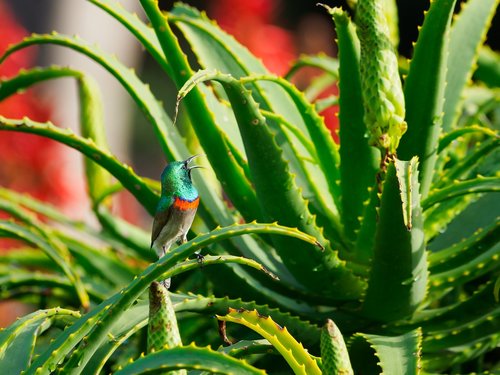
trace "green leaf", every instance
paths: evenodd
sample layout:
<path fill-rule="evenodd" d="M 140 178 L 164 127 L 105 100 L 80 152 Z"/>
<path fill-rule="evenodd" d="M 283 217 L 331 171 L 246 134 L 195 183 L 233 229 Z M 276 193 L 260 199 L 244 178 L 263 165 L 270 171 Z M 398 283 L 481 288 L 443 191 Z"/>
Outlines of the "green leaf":
<path fill-rule="evenodd" d="M 99 148 L 89 139 L 82 138 L 77 136 L 69 130 L 62 129 L 55 126 L 51 123 L 40 123 L 32 121 L 26 118 L 22 120 L 11 120 L 0 116 L 0 130 L 7 130 L 31 133 L 46 136 L 78 150 L 106 169 L 131 192 L 146 209 L 151 213 L 155 213 L 159 195 L 151 190 L 144 180 L 137 176 L 130 167 L 122 164 L 106 151 Z"/>
<path fill-rule="evenodd" d="M 487 86 L 492 87 L 500 87 L 500 54 L 492 49 L 488 45 L 483 45 L 479 51 L 478 60 L 477 62 L 478 66 L 474 74 L 474 78 L 484 82 Z"/>
<path fill-rule="evenodd" d="M 498 4 L 498 0 L 469 0 L 466 4 L 453 24 L 451 29 L 448 61 L 446 82 L 443 124 L 443 128 L 445 132 L 450 131 L 454 126 L 461 111 L 461 97 L 464 89 L 472 74 L 474 65 L 477 58 L 479 47 L 485 39 L 487 31 Z"/>
<path fill-rule="evenodd" d="M 27 70 L 21 70 L 13 77 L 8 79 L 2 78 L 0 80 L 0 101 L 29 87 L 36 83 L 56 78 L 71 77 L 79 78 L 83 75 L 80 71 L 74 70 L 66 67 L 52 66 L 45 68 L 39 68 L 39 67 Z"/>
<path fill-rule="evenodd" d="M 285 79 L 290 80 L 293 75 L 299 70 L 304 67 L 311 67 L 318 68 L 322 70 L 332 76 L 338 79 L 339 62 L 338 60 L 327 55 L 323 53 L 316 55 L 302 55 L 297 58 L 293 63 L 291 67 L 284 77 Z"/>
<path fill-rule="evenodd" d="M 106 54 L 97 47 L 76 37 L 71 37 L 54 33 L 41 35 L 35 34 L 26 38 L 22 42 L 13 45 L 8 48 L 0 59 L 0 64 L 9 56 L 15 52 L 34 45 L 50 44 L 63 46 L 78 51 L 96 62 L 111 73 L 123 86 L 129 93 L 138 106 L 153 126 L 156 136 L 165 155 L 170 159 L 174 159 L 172 150 L 175 150 L 182 145 L 176 145 L 172 142 L 181 138 L 174 128 L 166 126 L 171 122 L 161 105 L 152 94 L 148 86 L 138 79 L 133 70 L 125 67 L 116 57 Z"/>
<path fill-rule="evenodd" d="M 4 201 L 0 200 L 0 209 L 23 221 L 28 226 L 26 227 L 16 223 L 5 221 L 0 221 L 0 233 L 9 237 L 18 239 L 39 248 L 51 259 L 58 265 L 73 286 L 83 308 L 89 308 L 89 298 L 87 293 L 78 274 L 74 269 L 74 265 L 67 248 L 63 243 L 53 236 L 52 231 L 38 220 L 35 216 L 27 213 L 14 205 Z"/>
<path fill-rule="evenodd" d="M 435 191 L 431 191 L 431 192 L 427 199 L 422 201 L 422 209 L 425 210 L 434 205 L 445 200 L 468 194 L 487 192 L 500 192 L 500 177 L 480 177 L 471 180 L 461 181 Z"/>
<path fill-rule="evenodd" d="M 266 373 L 250 365 L 245 362 L 231 357 L 208 348 L 199 348 L 193 345 L 185 347 L 177 347 L 153 353 L 140 358 L 114 373 L 118 375 L 147 374 L 161 374 L 170 370 L 181 369 L 204 370 L 211 373 L 251 375 L 262 375 Z"/>
<path fill-rule="evenodd" d="M 172 294 L 172 299 L 175 308 L 177 312 L 186 311 L 201 313 L 211 316 L 215 314 L 221 315 L 227 313 L 229 308 L 252 310 L 257 310 L 261 314 L 273 316 L 273 320 L 282 326 L 286 326 L 292 335 L 305 345 L 317 345 L 319 341 L 320 331 L 319 327 L 285 310 L 282 310 L 253 302 L 247 302 L 240 299 L 233 299 L 226 297 L 205 296 L 189 294 L 178 294 Z M 312 310 L 309 314 L 315 314 Z"/>
<path fill-rule="evenodd" d="M 294 339 L 289 333 L 286 327 L 282 327 L 276 324 L 270 316 L 263 316 L 259 314 L 257 310 L 250 311 L 244 310 L 236 310 L 230 308 L 228 314 L 223 316 L 217 316 L 217 320 L 241 324 L 253 330 L 265 338 L 277 349 L 287 362 L 295 374 L 321 374 L 318 364 L 301 344 Z"/>
<path fill-rule="evenodd" d="M 455 180 L 461 178 L 467 178 L 472 171 L 481 163 L 482 163 L 486 156 L 495 151 L 500 145 L 500 138 L 492 138 L 476 145 L 476 147 L 469 152 L 466 156 L 461 159 L 454 165 L 445 171 L 434 185 L 440 188 L 445 187 Z"/>
<path fill-rule="evenodd" d="M 421 371 L 421 359 L 422 331 L 418 329 L 399 336 L 383 336 L 370 334 L 358 333 L 354 336 L 351 342 L 350 349 L 351 357 L 355 373 L 370 374 L 419 374 Z M 369 358 L 370 353 L 374 353 L 377 358 Z M 380 366 L 378 369 L 376 365 Z"/>
<path fill-rule="evenodd" d="M 373 319 L 386 322 L 405 317 L 411 315 L 423 300 L 426 294 L 427 276 L 427 265 L 425 249 L 425 242 L 418 181 L 417 161 L 415 157 L 410 161 L 395 160 L 388 165 L 386 177 L 383 184 L 380 208 L 375 241 L 374 253 L 368 286 L 363 306 L 363 314 Z"/>
<path fill-rule="evenodd" d="M 7 328 L 0 331 L 0 371 L 5 374 L 20 374 L 28 367 L 32 359 L 37 339 L 42 334 L 52 326 L 57 326 L 62 327 L 80 317 L 80 312 L 58 308 L 46 310 L 40 310 L 27 315 L 18 320 Z"/>
<path fill-rule="evenodd" d="M 102 105 L 102 100 L 99 88 L 96 81 L 87 76 L 81 76 L 78 81 L 80 104 L 80 127 L 82 137 L 92 140 L 96 146 L 101 149 L 109 152 L 109 148 L 107 144 L 104 126 L 104 117 Z M 90 159 L 85 157 L 85 169 L 88 191 L 94 207 L 109 187 L 111 183 L 109 173 L 103 168 Z"/>
<path fill-rule="evenodd" d="M 140 43 L 149 53 L 168 75 L 172 76 L 171 68 L 169 65 L 167 60 L 164 55 L 154 31 L 143 22 L 139 18 L 135 13 L 131 13 L 124 9 L 121 3 L 107 0 L 87 0 L 97 6 L 106 12 L 130 31 L 137 39 Z"/>
<path fill-rule="evenodd" d="M 196 251 L 215 242 L 224 240 L 234 236 L 253 233 L 280 234 L 298 238 L 313 244 L 317 243 L 314 238 L 295 229 L 280 226 L 276 224 L 263 224 L 252 223 L 248 224 L 236 225 L 223 228 L 219 228 L 207 234 L 202 235 L 176 248 L 147 268 L 142 274 L 137 277 L 124 289 L 103 303 L 75 325 L 68 329 L 36 359 L 25 374 L 48 374 L 57 363 L 61 362 L 74 347 L 80 342 L 79 348 L 74 351 L 65 364 L 65 369 L 70 373 L 80 373 L 91 359 L 95 353 L 105 340 L 108 332 L 115 326 L 118 319 L 142 293 L 151 282 L 163 276 L 170 268 Z M 91 327 L 93 327 L 92 333 L 88 333 Z"/>
<path fill-rule="evenodd" d="M 283 154 L 250 93 L 242 84 L 231 76 L 215 72 L 200 71 L 179 91 L 178 100 L 186 96 L 195 85 L 204 80 L 216 80 L 223 85 L 231 103 L 244 141 L 250 168 L 261 207 L 268 220 L 278 222 L 283 225 L 296 226 L 301 230 L 317 238 L 321 245 L 326 242 L 297 187 L 293 177 L 290 173 L 287 161 L 283 159 Z M 311 291 L 315 291 L 318 284 L 329 288 L 321 292 L 336 299 L 351 298 L 361 292 L 362 282 L 349 271 L 338 257 L 336 252 L 327 247 L 326 253 L 316 248 L 293 241 L 277 239 L 275 241 L 278 253 L 291 273 Z"/>
<path fill-rule="evenodd" d="M 404 88 L 406 107 L 406 121 L 408 125 L 408 129 L 401 141 L 398 151 L 398 156 L 404 160 L 409 160 L 414 156 L 418 156 L 420 163 L 419 173 L 420 177 L 421 194 L 425 198 L 429 190 L 434 172 L 434 166 L 436 161 L 438 140 L 440 136 L 446 81 L 446 73 L 448 57 L 449 31 L 454 7 L 456 0 L 437 0 L 431 3 L 430 9 L 426 14 L 423 26 L 420 31 Z M 436 35 L 443 36 L 436 39 Z"/>
<path fill-rule="evenodd" d="M 466 134 L 473 133 L 482 133 L 486 135 L 494 138 L 498 138 L 498 133 L 491 129 L 482 126 L 474 125 L 456 129 L 448 133 L 441 138 L 439 142 L 438 153 L 442 151 L 454 141 L 455 141 L 462 136 Z"/>
<path fill-rule="evenodd" d="M 369 198 L 369 187 L 375 186 L 375 176 L 380 164 L 380 158 L 378 150 L 368 145 L 367 130 L 364 120 L 364 112 L 359 67 L 359 42 L 353 25 L 346 13 L 338 8 L 328 9 L 335 23 L 339 50 L 339 87 L 340 93 L 339 100 L 340 108 L 339 115 L 340 129 L 339 133 L 340 143 L 340 179 L 342 216 L 346 234 L 350 240 L 354 241 L 358 229 L 360 225 L 359 218 L 363 215 L 364 207 L 363 203 Z"/>
<path fill-rule="evenodd" d="M 202 90 L 196 88 L 186 100 L 186 106 L 192 125 L 205 152 L 224 190 L 233 204 L 237 207 L 247 221 L 259 219 L 260 215 L 254 191 L 244 172 L 230 152 L 229 147 L 225 144 L 224 139 L 215 123 L 214 117 L 207 105 L 206 99 Z M 179 89 L 193 74 L 185 55 L 181 49 L 176 38 L 171 29 L 167 19 L 159 9 L 156 0 L 141 0 L 142 5 L 155 30 L 161 46 L 165 54 L 168 58 L 174 74 L 172 78 Z"/>

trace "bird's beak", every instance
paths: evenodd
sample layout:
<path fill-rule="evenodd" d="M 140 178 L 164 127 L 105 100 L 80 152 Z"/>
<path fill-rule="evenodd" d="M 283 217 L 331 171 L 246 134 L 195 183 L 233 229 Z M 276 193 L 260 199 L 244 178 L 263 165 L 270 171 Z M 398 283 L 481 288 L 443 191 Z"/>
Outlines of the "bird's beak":
<path fill-rule="evenodd" d="M 184 163 L 186 167 L 186 169 L 190 170 L 198 168 L 203 168 L 202 166 L 198 166 L 196 165 L 188 167 L 189 163 L 196 158 L 200 156 L 205 156 L 205 154 L 198 154 L 194 155 L 185 160 Z"/>

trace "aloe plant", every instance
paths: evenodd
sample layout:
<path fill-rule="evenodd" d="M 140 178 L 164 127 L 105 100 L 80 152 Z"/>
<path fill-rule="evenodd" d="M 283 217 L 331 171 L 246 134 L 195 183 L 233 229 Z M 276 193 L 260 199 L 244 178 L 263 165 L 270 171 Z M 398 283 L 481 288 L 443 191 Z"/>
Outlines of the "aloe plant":
<path fill-rule="evenodd" d="M 155 0 L 140 0 L 150 26 L 111 0 L 89 0 L 123 25 L 125 31 L 134 35 L 178 89 L 178 102 L 161 104 L 145 82 L 118 60 L 81 39 L 55 33 L 30 36 L 7 49 L 0 62 L 30 45 L 55 44 L 72 49 L 99 63 L 123 85 L 152 126 L 167 161 L 184 159 L 195 150 L 207 154 L 209 174 L 194 177 L 202 202 L 189 240 L 158 261 L 149 247 L 149 233 L 111 214 L 109 203 L 114 193 L 127 188 L 147 211 L 153 214 L 159 197 L 159 183 L 142 177 L 115 157 L 107 148 L 98 85 L 84 72 L 57 66 L 33 68 L 0 82 L 0 100 L 44 80 L 71 77 L 78 83 L 81 112 L 79 135 L 46 122 L 0 117 L 0 130 L 25 132 L 49 137 L 81 152 L 86 157 L 85 172 L 93 211 L 101 226 L 97 229 L 69 219 L 49 205 L 5 189 L 0 189 L 0 208 L 12 217 L 0 222 L 0 235 L 23 241 L 27 246 L 0 257 L 1 298 L 26 301 L 40 308 L 0 332 L 0 373 L 115 373 L 120 374 L 201 371 L 246 374 L 284 371 L 305 374 L 495 372 L 500 366 L 493 354 L 500 342 L 498 294 L 500 282 L 499 222 L 493 205 L 500 186 L 498 174 L 498 71 L 491 66 L 497 55 L 481 46 L 499 1 L 469 0 L 454 18 L 455 0 L 434 0 L 425 16 L 409 65 L 398 67 L 394 1 L 358 0 L 353 21 L 344 9 L 325 7 L 336 27 L 339 57 L 309 56 L 300 57 L 283 78 L 272 75 L 252 54 L 197 10 L 180 3 L 163 13 Z M 326 82 L 339 82 L 339 98 L 327 101 L 317 99 L 315 82 L 302 93 L 289 81 L 304 65 L 322 69 Z M 318 111 L 336 101 L 339 105 L 339 146 L 334 142 Z M 185 110 L 197 142 L 182 137 L 163 106 Z M 167 292 L 154 281 L 174 276 L 179 283 L 175 292 Z M 201 71 L 193 71 L 185 54 L 195 55 Z M 205 248 L 204 263 L 186 257 Z M 188 41 L 183 51 L 172 26 Z"/>

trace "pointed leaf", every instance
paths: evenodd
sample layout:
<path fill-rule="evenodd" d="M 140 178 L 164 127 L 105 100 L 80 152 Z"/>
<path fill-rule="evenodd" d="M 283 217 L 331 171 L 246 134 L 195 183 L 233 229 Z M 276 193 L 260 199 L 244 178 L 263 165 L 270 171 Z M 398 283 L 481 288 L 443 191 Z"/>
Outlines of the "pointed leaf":
<path fill-rule="evenodd" d="M 255 310 L 251 311 L 243 310 L 236 310 L 230 308 L 228 314 L 223 316 L 218 315 L 217 319 L 241 324 L 255 331 L 269 341 L 280 353 L 291 367 L 295 374 L 322 374 L 317 363 L 302 345 L 295 340 L 289 333 L 286 327 L 282 327 L 276 324 L 270 316 L 262 316 Z"/>
<path fill-rule="evenodd" d="M 339 101 L 340 109 L 339 113 L 340 129 L 339 133 L 340 143 L 340 177 L 342 209 L 342 215 L 346 233 L 350 240 L 354 242 L 356 230 L 360 227 L 359 219 L 362 215 L 364 210 L 364 203 L 369 197 L 369 187 L 375 186 L 375 176 L 380 164 L 379 152 L 368 144 L 367 129 L 364 120 L 364 110 L 362 98 L 361 80 L 359 70 L 359 42 L 353 25 L 346 13 L 338 8 L 328 9 L 335 23 L 339 50 L 339 88 L 340 92 Z"/>
<path fill-rule="evenodd" d="M 386 178 L 383 184 L 380 209 L 375 242 L 374 254 L 368 287 L 363 306 L 363 314 L 373 319 L 386 322 L 411 315 L 425 297 L 427 281 L 427 265 L 418 179 L 417 161 L 415 157 L 410 162 L 395 160 L 388 165 Z"/>
<path fill-rule="evenodd" d="M 408 129 L 401 142 L 398 152 L 399 157 L 404 160 L 408 160 L 414 156 L 418 156 L 420 162 L 419 171 L 422 197 L 426 198 L 433 177 L 436 158 L 438 141 L 441 133 L 441 127 L 444 99 L 448 53 L 449 29 L 456 0 L 437 0 L 432 2 L 430 9 L 426 14 L 423 26 L 420 31 L 404 89 L 406 105 L 406 118 Z M 437 39 L 436 35 L 443 35 Z"/>
<path fill-rule="evenodd" d="M 262 375 L 267 373 L 254 367 L 241 360 L 236 359 L 208 348 L 199 348 L 193 345 L 185 347 L 178 347 L 149 354 L 127 365 L 114 374 L 119 375 L 148 374 L 156 374 L 178 369 L 204 370 L 213 373 L 223 374 Z"/>

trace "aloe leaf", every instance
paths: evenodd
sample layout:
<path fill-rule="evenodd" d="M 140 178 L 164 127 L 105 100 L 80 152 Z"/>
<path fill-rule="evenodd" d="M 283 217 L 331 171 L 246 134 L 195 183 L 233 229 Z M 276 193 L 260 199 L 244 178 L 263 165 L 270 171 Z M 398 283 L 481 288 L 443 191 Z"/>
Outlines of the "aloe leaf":
<path fill-rule="evenodd" d="M 340 195 L 339 182 L 340 177 L 338 167 L 340 161 L 337 147 L 323 121 L 305 97 L 293 84 L 281 78 L 277 77 L 261 75 L 242 77 L 239 81 L 243 83 L 258 81 L 267 81 L 275 83 L 284 89 L 300 112 L 304 123 L 312 142 L 315 147 L 315 153 L 312 155 L 317 155 L 317 160 L 321 168 L 326 179 L 327 184 L 337 209 L 340 205 L 339 199 Z M 334 224 L 338 227 L 341 224 Z M 341 227 L 336 230 L 340 231 Z"/>
<path fill-rule="evenodd" d="M 500 328 L 500 308 L 497 307 L 487 314 L 479 318 L 465 322 L 462 324 L 458 323 L 456 327 L 441 329 L 428 333 L 424 339 L 423 346 L 423 352 L 434 352 L 449 348 L 466 345 L 478 339 L 487 337 L 494 333 L 498 332 Z M 496 340 L 498 343 L 498 336 Z"/>
<path fill-rule="evenodd" d="M 493 130 L 489 128 L 477 125 L 473 125 L 465 127 L 456 129 L 450 132 L 445 135 L 440 139 L 438 149 L 438 153 L 442 152 L 449 145 L 460 137 L 466 134 L 473 133 L 482 133 L 486 135 L 494 138 L 498 138 L 498 134 Z"/>
<path fill-rule="evenodd" d="M 216 314 L 221 315 L 227 313 L 229 308 L 252 310 L 257 310 L 261 314 L 273 316 L 273 320 L 282 326 L 286 326 L 293 336 L 306 345 L 317 345 L 320 337 L 320 328 L 317 326 L 287 311 L 286 312 L 276 308 L 272 308 L 267 305 L 258 304 L 254 302 L 247 302 L 240 299 L 233 299 L 226 297 L 205 296 L 189 294 L 172 294 L 172 299 L 176 311 L 186 311 L 203 313 L 208 315 L 212 315 Z"/>
<path fill-rule="evenodd" d="M 484 159 L 484 158 L 497 149 L 500 145 L 500 138 L 492 138 L 494 139 L 489 139 L 477 145 L 475 149 L 470 151 L 470 152 L 467 156 L 460 160 L 452 167 L 451 167 L 442 174 L 439 181 L 435 183 L 435 187 L 441 187 L 449 185 L 451 181 L 468 176 L 470 172 L 474 170 Z"/>
<path fill-rule="evenodd" d="M 199 140 L 223 188 L 233 203 L 239 210 L 247 221 L 260 218 L 260 214 L 254 191 L 245 176 L 244 172 L 232 156 L 228 152 L 229 150 L 215 123 L 213 115 L 208 107 L 202 90 L 196 88 L 186 102 L 186 106 L 192 125 L 196 132 Z M 169 25 L 168 21 L 159 9 L 156 1 L 150 0 L 141 0 L 141 3 L 153 26 L 161 46 L 168 58 L 174 74 L 172 78 L 179 89 L 193 73 L 185 55 L 180 48 L 178 42 Z"/>
<path fill-rule="evenodd" d="M 242 361 L 212 350 L 208 347 L 204 348 L 199 348 L 193 345 L 185 347 L 177 347 L 153 353 L 140 358 L 114 373 L 117 375 L 146 374 L 152 374 L 163 373 L 170 370 L 182 369 L 205 370 L 212 373 L 229 374 L 256 375 L 261 375 L 266 373 Z"/>
<path fill-rule="evenodd" d="M 96 214 L 105 232 L 119 239 L 121 243 L 122 243 L 134 250 L 135 253 L 145 260 L 154 261 L 157 259 L 157 255 L 150 249 L 150 234 L 143 230 L 112 214 L 107 207 L 100 204 L 96 211 Z"/>
<path fill-rule="evenodd" d="M 63 360 L 70 351 L 80 342 L 80 347 L 74 351 L 65 364 L 65 368 L 71 373 L 80 373 L 104 341 L 108 332 L 114 327 L 118 318 L 142 293 L 152 281 L 159 278 L 170 268 L 196 251 L 213 243 L 239 235 L 254 233 L 279 234 L 296 237 L 313 244 L 317 243 L 314 238 L 295 229 L 280 226 L 276 224 L 266 224 L 248 223 L 250 224 L 235 225 L 223 228 L 219 228 L 207 234 L 202 235 L 174 249 L 149 267 L 123 290 L 103 303 L 96 309 L 72 331 L 68 330 L 68 334 L 75 333 L 71 338 L 62 334 L 42 355 L 35 360 L 31 367 L 27 370 L 27 374 L 44 374 L 49 373 L 53 366 Z M 90 323 L 94 328 L 91 333 L 87 335 Z"/>
<path fill-rule="evenodd" d="M 322 53 L 316 55 L 302 55 L 297 59 L 293 62 L 291 67 L 284 77 L 285 79 L 290 80 L 295 73 L 302 68 L 307 67 L 311 67 L 318 68 L 336 78 L 338 78 L 339 62 L 338 60 L 327 55 Z"/>
<path fill-rule="evenodd" d="M 271 221 L 277 221 L 285 225 L 296 226 L 301 230 L 316 237 L 321 244 L 326 242 L 298 189 L 290 172 L 287 162 L 283 159 L 283 155 L 250 93 L 244 87 L 240 82 L 230 76 L 215 72 L 200 71 L 188 81 L 184 87 L 179 91 L 179 98 L 186 96 L 193 87 L 201 81 L 213 79 L 222 83 L 231 102 L 245 143 L 250 168 L 262 209 Z M 327 285 L 329 289 L 323 291 L 335 299 L 349 298 L 361 292 L 362 282 L 349 271 L 338 257 L 336 252 L 327 247 L 326 253 L 310 246 L 303 246 L 295 241 L 276 240 L 277 251 L 285 264 L 297 279 L 312 290 L 318 285 Z M 289 252 L 293 248 L 293 255 Z M 323 272 L 317 272 L 320 268 Z"/>
<path fill-rule="evenodd" d="M 148 85 L 139 80 L 132 70 L 125 67 L 115 58 L 106 54 L 93 45 L 87 43 L 79 39 L 57 34 L 49 35 L 34 35 L 27 38 L 21 43 L 11 46 L 0 59 L 0 63 L 16 51 L 32 45 L 45 44 L 55 44 L 74 49 L 92 59 L 113 74 L 129 93 L 152 124 L 163 151 L 169 160 L 184 159 L 190 154 L 178 132 L 173 126 L 169 126 L 171 122 L 160 103 L 156 99 L 151 92 Z M 208 209 L 217 215 L 219 223 L 227 225 L 232 222 L 227 220 L 227 212 L 217 203 L 220 199 L 202 199 L 200 213 L 206 212 L 205 205 L 209 205 Z M 157 199 L 146 190 L 142 194 L 145 198 L 138 199 L 152 215 L 155 211 Z M 213 187 L 208 186 L 204 180 L 194 176 L 198 189 L 203 197 L 213 197 L 215 193 Z M 143 183 L 132 184 L 140 187 Z M 109 169 L 103 164 L 103 168 Z M 137 192 L 136 197 L 141 194 Z"/>
<path fill-rule="evenodd" d="M 468 194 L 487 192 L 496 192 L 500 191 L 500 178 L 494 177 L 480 177 L 470 180 L 457 182 L 444 188 L 435 191 L 431 191 L 430 195 L 426 199 L 422 201 L 422 209 L 425 210 L 434 205 L 445 200 Z"/>
<path fill-rule="evenodd" d="M 69 77 L 73 77 L 78 78 L 82 76 L 82 72 L 65 67 L 52 66 L 45 68 L 39 68 L 39 67 L 27 70 L 22 70 L 18 72 L 16 76 L 8 79 L 0 78 L 0 101 L 39 82 L 56 78 Z"/>
<path fill-rule="evenodd" d="M 82 267 L 89 276 L 98 276 L 115 286 L 120 287 L 130 282 L 133 278 L 135 273 L 136 267 L 130 265 L 124 262 L 123 258 L 101 246 L 90 245 L 79 239 L 72 237 L 61 231 L 55 233 L 68 248 L 80 267 Z"/>
<path fill-rule="evenodd" d="M 487 274 L 498 269 L 500 265 L 500 243 L 497 242 L 486 250 L 479 253 L 474 258 L 470 259 L 470 255 L 464 259 L 457 261 L 461 262 L 453 268 L 439 273 L 433 273 L 429 279 L 430 291 L 432 292 L 458 286 Z"/>
<path fill-rule="evenodd" d="M 7 188 L 0 187 L 0 198 L 27 208 L 51 220 L 64 224 L 68 224 L 77 228 L 85 226 L 83 222 L 77 222 L 69 219 L 67 215 L 62 214 L 57 208 L 46 202 L 42 202 L 26 194 L 19 193 Z M 91 228 L 84 228 L 89 229 L 89 233 Z"/>
<path fill-rule="evenodd" d="M 450 24 L 456 0 L 438 0 L 431 3 L 431 6 L 425 17 L 424 23 L 420 31 L 404 88 L 406 107 L 406 118 L 408 129 L 401 141 L 398 151 L 398 156 L 404 160 L 408 160 L 414 156 L 418 156 L 420 163 L 419 171 L 421 191 L 423 198 L 427 196 L 434 173 L 434 166 L 436 161 L 438 140 L 440 136 L 446 83 L 446 75 L 448 52 Z M 435 35 L 443 35 L 437 39 Z"/>
<path fill-rule="evenodd" d="M 16 269 L 17 270 L 6 275 L 0 275 L 0 280 L 2 287 L 2 291 L 0 291 L 0 296 L 4 299 L 22 289 L 28 287 L 32 287 L 41 288 L 42 290 L 53 289 L 61 289 L 71 304 L 78 303 L 79 301 L 75 299 L 74 287 L 67 277 L 53 274 L 42 273 L 30 270 L 23 271 Z M 86 291 L 88 299 L 95 302 L 100 302 L 106 298 L 106 295 L 110 290 L 100 285 L 100 290 L 98 290 L 91 285 L 88 285 Z"/>
<path fill-rule="evenodd" d="M 124 9 L 121 3 L 107 0 L 87 0 L 105 11 L 130 31 L 137 39 L 140 43 L 149 53 L 168 75 L 172 76 L 171 69 L 164 55 L 154 31 L 138 18 L 137 14 L 131 13 Z"/>
<path fill-rule="evenodd" d="M 368 286 L 363 306 L 363 314 L 373 319 L 387 322 L 407 316 L 412 314 L 425 297 L 427 281 L 427 263 L 425 249 L 425 243 L 418 180 L 417 161 L 415 157 L 410 161 L 395 160 L 388 165 L 386 178 L 383 184 L 380 208 L 375 241 L 374 253 Z"/>
<path fill-rule="evenodd" d="M 0 116 L 0 130 L 7 130 L 31 133 L 46 136 L 78 150 L 106 169 L 132 193 L 150 213 L 154 213 L 157 205 L 158 195 L 152 191 L 144 181 L 133 172 L 131 168 L 122 164 L 106 151 L 96 147 L 91 140 L 83 138 L 77 136 L 69 130 L 62 129 L 55 126 L 51 123 L 40 123 L 32 121 L 26 118 L 22 120 L 11 120 Z"/>
<path fill-rule="evenodd" d="M 87 76 L 81 76 L 78 81 L 80 104 L 80 125 L 82 137 L 92 140 L 96 146 L 103 150 L 109 151 L 104 128 L 104 117 L 100 92 L 98 85 L 93 79 Z M 108 188 L 111 183 L 109 173 L 103 168 L 88 158 L 84 158 L 86 178 L 89 195 L 94 205 Z"/>
<path fill-rule="evenodd" d="M 0 331 L 0 368 L 3 373 L 15 374 L 19 374 L 28 367 L 32 359 L 37 339 L 42 333 L 54 325 L 63 327 L 67 324 L 80 317 L 80 312 L 58 308 L 37 311 L 23 317 L 8 327 Z"/>
<path fill-rule="evenodd" d="M 488 46 L 484 44 L 479 51 L 477 64 L 478 66 L 474 74 L 474 78 L 484 82 L 487 86 L 492 87 L 500 87 L 500 57 L 499 53 L 493 50 Z"/>
<path fill-rule="evenodd" d="M 389 374 L 421 374 L 422 331 L 418 329 L 399 336 L 384 336 L 360 333 L 355 334 L 351 341 L 350 348 L 351 358 L 355 373 L 378 374 L 378 373 Z M 370 352 L 374 352 L 375 356 L 371 361 L 369 360 Z"/>
<path fill-rule="evenodd" d="M 350 361 L 348 352 L 341 332 L 332 320 L 328 319 L 326 324 L 321 331 L 321 344 L 322 366 L 323 372 L 327 374 L 333 374 L 354 375 Z"/>
<path fill-rule="evenodd" d="M 237 78 L 251 74 L 269 74 L 259 59 L 252 55 L 249 51 L 220 29 L 203 14 L 188 6 L 181 4 L 177 4 L 169 16 L 169 21 L 175 23 L 191 45 L 191 48 L 198 58 L 198 62 L 202 68 L 219 70 L 224 73 L 228 73 Z M 254 83 L 253 88 L 254 94 L 264 110 L 269 110 L 284 117 L 287 122 L 295 124 L 301 132 L 306 133 L 306 128 L 301 114 L 296 106 L 281 88 L 271 83 L 262 81 Z M 283 133 L 278 125 L 273 121 L 269 121 L 269 125 L 277 134 L 277 142 L 282 148 L 292 168 L 293 172 L 297 174 L 297 179 L 302 183 L 303 176 L 295 153 L 288 145 L 292 143 L 296 145 L 300 142 L 292 135 Z"/>
<path fill-rule="evenodd" d="M 4 201 L 0 200 L 0 209 L 23 221 L 29 227 L 24 227 L 16 223 L 4 221 L 0 222 L 0 233 L 19 239 L 27 243 L 38 247 L 51 259 L 56 263 L 63 272 L 74 287 L 76 293 L 84 308 L 88 308 L 89 304 L 89 298 L 78 274 L 74 269 L 73 263 L 68 250 L 64 244 L 52 235 L 52 231 L 48 227 L 44 225 L 33 215 L 27 213 L 14 205 Z"/>
<path fill-rule="evenodd" d="M 153 95 L 148 86 L 138 79 L 133 70 L 126 67 L 122 64 L 116 58 L 105 53 L 96 47 L 76 37 L 71 37 L 54 33 L 52 34 L 39 35 L 35 34 L 26 38 L 20 43 L 13 45 L 8 48 L 0 59 L 0 64 L 9 56 L 15 52 L 33 45 L 50 44 L 63 46 L 79 52 L 85 55 L 99 64 L 113 75 L 123 86 L 129 93 L 147 118 L 153 126 L 155 133 L 165 155 L 170 159 L 174 159 L 172 149 L 174 148 L 169 138 L 180 139 L 179 135 L 172 129 L 166 125 L 171 122 L 160 104 Z"/>
<path fill-rule="evenodd" d="M 475 197 L 472 195 L 464 195 L 444 201 L 437 205 L 433 206 L 424 212 L 425 221 L 424 228 L 425 235 L 428 241 L 435 238 L 441 234 L 446 232 L 447 226 L 455 220 L 455 216 L 467 209 Z"/>
<path fill-rule="evenodd" d="M 218 351 L 229 355 L 234 358 L 243 358 L 257 354 L 270 354 L 268 353 L 278 354 L 268 340 L 262 339 L 257 340 L 241 340 L 231 345 L 219 348 Z"/>
<path fill-rule="evenodd" d="M 449 270 L 461 265 L 488 249 L 495 244 L 497 239 L 500 234 L 500 223 L 494 222 L 486 227 L 478 229 L 471 235 L 465 237 L 456 243 L 446 248 L 433 252 L 429 253 L 429 266 L 433 273 L 437 273 Z"/>
<path fill-rule="evenodd" d="M 10 265 L 18 267 L 27 268 L 32 268 L 37 267 L 41 269 L 53 271 L 57 270 L 57 266 L 45 253 L 41 252 L 37 249 L 29 248 L 16 248 L 16 251 L 11 251 L 5 252 L 0 255 L 0 264 Z"/>
<path fill-rule="evenodd" d="M 445 306 L 440 308 L 424 310 L 415 319 L 416 324 L 423 327 L 426 332 L 431 332 L 463 325 L 480 317 L 489 315 L 496 307 L 497 303 L 494 296 L 494 282 L 491 280 L 484 285 L 479 286 L 468 298 L 455 303 L 449 306 Z"/>
<path fill-rule="evenodd" d="M 295 340 L 289 333 L 286 327 L 282 327 L 276 324 L 270 316 L 262 316 L 255 310 L 251 311 L 243 310 L 236 310 L 230 308 L 228 314 L 223 316 L 217 315 L 217 319 L 241 324 L 255 331 L 266 339 L 277 349 L 287 362 L 295 374 L 322 374 L 317 363 L 302 345 Z"/>
<path fill-rule="evenodd" d="M 335 22 L 339 52 L 339 88 L 340 92 L 339 99 L 340 109 L 339 113 L 340 129 L 339 133 L 340 143 L 340 179 L 342 216 L 346 234 L 351 241 L 355 240 L 356 232 L 360 225 L 359 218 L 363 215 L 364 207 L 363 203 L 369 198 L 369 187 L 375 186 L 375 175 L 379 168 L 380 160 L 379 152 L 368 144 L 367 129 L 364 120 L 364 110 L 362 98 L 361 80 L 359 70 L 359 42 L 353 25 L 346 13 L 338 8 L 327 8 Z"/>
<path fill-rule="evenodd" d="M 464 89 L 472 74 L 474 65 L 477 58 L 479 47 L 485 39 L 487 30 L 498 4 L 498 0 L 469 0 L 466 4 L 453 24 L 451 29 L 448 61 L 446 81 L 443 128 L 446 133 L 453 128 L 461 111 L 461 97 Z"/>

